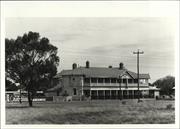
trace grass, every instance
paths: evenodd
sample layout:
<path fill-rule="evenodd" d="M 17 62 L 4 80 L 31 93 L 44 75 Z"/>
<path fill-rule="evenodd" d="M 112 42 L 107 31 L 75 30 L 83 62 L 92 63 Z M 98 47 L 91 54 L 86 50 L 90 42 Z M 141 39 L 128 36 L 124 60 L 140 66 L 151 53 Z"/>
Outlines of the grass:
<path fill-rule="evenodd" d="M 98 100 L 96 101 L 90 101 L 92 102 L 87 101 L 67 102 L 54 103 L 52 102 L 34 103 L 33 102 L 34 106 L 29 108 L 27 103 L 20 104 L 16 103 L 12 104 L 6 104 L 6 124 L 171 124 L 175 122 L 174 101 L 168 101 L 158 100 L 160 101 L 152 100 L 145 100 L 141 103 L 137 103 L 137 100 L 125 100 L 127 104 L 122 104 L 122 101 L 116 100 Z M 172 108 L 167 108 L 167 105 L 172 105 Z"/>

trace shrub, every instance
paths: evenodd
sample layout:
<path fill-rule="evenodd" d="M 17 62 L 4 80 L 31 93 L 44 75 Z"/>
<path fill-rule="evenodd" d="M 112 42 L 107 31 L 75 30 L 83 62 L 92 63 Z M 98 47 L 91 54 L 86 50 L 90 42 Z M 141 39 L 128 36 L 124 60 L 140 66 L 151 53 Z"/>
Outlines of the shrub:
<path fill-rule="evenodd" d="M 122 101 L 122 104 L 125 105 L 126 103 L 126 101 Z"/>
<path fill-rule="evenodd" d="M 53 97 L 45 97 L 46 99 L 46 101 L 53 101 Z"/>
<path fill-rule="evenodd" d="M 143 102 L 144 101 L 139 99 L 138 102 L 139 103 Z"/>
<path fill-rule="evenodd" d="M 172 110 L 172 104 L 168 104 L 166 107 L 166 109 L 170 110 L 171 108 Z"/>

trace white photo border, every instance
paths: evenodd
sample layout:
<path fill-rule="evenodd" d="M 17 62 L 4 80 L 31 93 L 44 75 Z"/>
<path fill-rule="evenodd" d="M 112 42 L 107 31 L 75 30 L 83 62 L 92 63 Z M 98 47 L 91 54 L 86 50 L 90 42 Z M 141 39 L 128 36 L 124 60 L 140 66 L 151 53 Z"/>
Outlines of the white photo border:
<path fill-rule="evenodd" d="M 175 128 L 179 128 L 179 89 L 179 30 L 179 1 L 70 1 L 12 1 L 1 1 L 1 61 L 1 129 L 10 129 L 17 128 L 15 129 L 34 128 L 41 128 L 46 129 L 53 128 L 57 129 L 68 128 L 76 128 L 81 129 L 88 128 L 97 128 L 95 129 L 102 128 L 106 129 L 113 128 L 113 129 L 120 128 L 162 128 L 166 129 Z M 118 124 L 114 125 L 110 124 L 95 124 L 81 125 L 83 124 L 75 125 L 42 125 L 6 125 L 5 122 L 6 118 L 5 117 L 5 39 L 5 33 L 6 35 L 5 26 L 5 20 L 9 17 L 32 17 L 36 18 L 43 17 L 99 17 L 166 17 L 175 18 L 177 22 L 176 44 L 175 57 L 176 61 L 175 66 L 176 76 L 175 82 L 176 86 L 175 95 L 175 124 Z"/>

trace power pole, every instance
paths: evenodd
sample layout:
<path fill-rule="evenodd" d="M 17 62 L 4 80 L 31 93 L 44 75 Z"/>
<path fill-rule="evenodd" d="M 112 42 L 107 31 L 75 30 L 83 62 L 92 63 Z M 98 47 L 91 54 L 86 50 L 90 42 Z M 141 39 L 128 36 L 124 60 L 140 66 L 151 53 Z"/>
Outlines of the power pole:
<path fill-rule="evenodd" d="M 121 83 L 121 76 L 119 76 L 119 90 L 120 100 L 122 100 L 122 96 Z"/>
<path fill-rule="evenodd" d="M 143 51 L 139 51 L 139 48 L 137 52 L 133 52 L 133 54 L 137 54 L 137 78 L 138 84 L 137 82 L 138 86 L 138 102 L 140 102 L 140 97 L 139 84 L 139 54 L 143 54 L 144 52 Z"/>

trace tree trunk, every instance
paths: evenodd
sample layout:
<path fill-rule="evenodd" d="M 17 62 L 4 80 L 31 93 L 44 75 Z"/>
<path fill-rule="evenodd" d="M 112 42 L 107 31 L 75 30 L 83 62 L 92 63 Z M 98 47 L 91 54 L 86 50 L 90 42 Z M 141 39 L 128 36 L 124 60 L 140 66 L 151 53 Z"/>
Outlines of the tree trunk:
<path fill-rule="evenodd" d="M 33 106 L 32 103 L 32 93 L 28 91 L 28 98 L 29 106 L 32 107 Z"/>
<path fill-rule="evenodd" d="M 21 88 L 20 90 L 20 94 L 19 99 L 20 105 L 22 103 L 21 98 L 22 100 L 21 95 Z"/>
<path fill-rule="evenodd" d="M 19 103 L 22 104 L 22 101 L 20 96 Z"/>
<path fill-rule="evenodd" d="M 30 98 L 29 102 L 29 106 L 32 107 L 33 105 L 32 104 L 32 100 Z"/>

